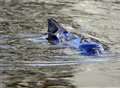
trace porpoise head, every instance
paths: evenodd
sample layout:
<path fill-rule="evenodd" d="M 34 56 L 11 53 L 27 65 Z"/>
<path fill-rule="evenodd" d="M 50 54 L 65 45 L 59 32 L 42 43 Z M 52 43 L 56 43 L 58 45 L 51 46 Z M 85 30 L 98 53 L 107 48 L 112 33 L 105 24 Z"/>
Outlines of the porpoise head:
<path fill-rule="evenodd" d="M 48 21 L 48 38 L 47 39 L 49 43 L 54 44 L 58 44 L 59 43 L 59 39 L 56 34 L 57 33 L 67 31 L 60 25 L 59 24 L 55 19 L 51 18 L 49 18 Z"/>

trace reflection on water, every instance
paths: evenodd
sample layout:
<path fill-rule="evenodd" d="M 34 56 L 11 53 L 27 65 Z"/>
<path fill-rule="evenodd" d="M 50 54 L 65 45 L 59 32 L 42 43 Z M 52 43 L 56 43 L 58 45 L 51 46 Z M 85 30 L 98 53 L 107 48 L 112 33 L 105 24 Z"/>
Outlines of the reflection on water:
<path fill-rule="evenodd" d="M 68 30 L 77 34 L 85 32 L 89 37 L 94 36 L 94 38 L 98 38 L 101 42 L 108 45 L 111 49 L 112 53 L 119 53 L 120 48 L 119 47 L 119 22 L 120 18 L 119 13 L 120 13 L 119 8 L 120 10 L 119 3 L 115 0 L 110 1 L 106 0 L 101 1 L 95 0 L 90 1 L 86 0 L 52 0 L 54 1 L 46 0 L 47 1 L 41 0 L 30 0 L 29 2 L 25 0 L 23 1 L 18 0 L 15 4 L 9 0 L 5 0 L 4 4 L 1 4 L 2 0 L 0 2 L 0 58 L 0 88 L 77 88 L 93 86 L 103 86 L 101 87 L 110 86 L 115 86 L 115 87 L 119 86 L 120 81 L 120 77 L 119 72 L 120 74 L 119 63 L 119 54 L 110 55 L 110 54 L 99 58 L 93 57 L 83 57 L 79 55 L 79 52 L 59 45 L 59 47 L 57 46 L 49 45 L 46 40 L 42 36 L 46 33 L 47 29 L 47 18 L 53 17 L 57 19 Z"/>

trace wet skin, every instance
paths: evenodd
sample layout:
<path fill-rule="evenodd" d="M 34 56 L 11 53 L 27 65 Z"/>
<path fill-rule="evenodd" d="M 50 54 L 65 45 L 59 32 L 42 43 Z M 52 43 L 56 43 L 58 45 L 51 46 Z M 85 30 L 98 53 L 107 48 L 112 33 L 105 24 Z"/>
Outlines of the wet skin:
<path fill-rule="evenodd" d="M 93 40 L 88 41 L 83 39 L 76 35 L 72 33 L 67 31 L 62 27 L 57 23 L 59 22 L 56 22 L 53 18 L 49 18 L 51 19 L 48 19 L 48 37 L 47 39 L 49 43 L 55 45 L 60 43 L 65 44 L 76 49 L 79 49 L 81 55 L 90 56 L 96 56 L 100 55 L 104 52 L 104 48 L 103 48 L 102 44 L 101 44 L 97 42 L 91 41 Z M 84 40 L 83 42 L 80 41 Z"/>

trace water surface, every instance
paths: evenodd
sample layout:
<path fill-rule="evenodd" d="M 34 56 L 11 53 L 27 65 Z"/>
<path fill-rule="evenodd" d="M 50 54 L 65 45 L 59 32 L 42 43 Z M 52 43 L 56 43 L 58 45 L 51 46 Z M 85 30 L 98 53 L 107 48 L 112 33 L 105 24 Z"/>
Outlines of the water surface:
<path fill-rule="evenodd" d="M 96 87 L 94 88 L 103 87 L 120 87 L 120 67 L 119 69 L 120 64 L 119 60 L 120 46 L 120 32 L 119 28 L 120 22 L 119 23 L 120 18 L 119 13 L 120 15 L 120 6 L 118 0 L 90 0 L 92 1 L 84 0 L 45 0 L 47 1 L 41 0 L 33 0 L 27 1 L 27 0 L 16 2 L 12 2 L 5 0 L 5 3 L 0 2 L 0 61 L 0 88 L 73 88 Z M 110 56 L 101 58 L 89 57 L 83 57 L 79 55 L 77 51 L 67 48 L 55 46 L 48 44 L 45 40 L 41 38 L 47 31 L 47 19 L 51 17 L 55 18 L 59 22 L 68 30 L 75 33 L 80 34 L 84 34 L 89 37 L 93 37 L 99 39 L 103 43 L 110 47 L 110 52 L 114 55 Z"/>

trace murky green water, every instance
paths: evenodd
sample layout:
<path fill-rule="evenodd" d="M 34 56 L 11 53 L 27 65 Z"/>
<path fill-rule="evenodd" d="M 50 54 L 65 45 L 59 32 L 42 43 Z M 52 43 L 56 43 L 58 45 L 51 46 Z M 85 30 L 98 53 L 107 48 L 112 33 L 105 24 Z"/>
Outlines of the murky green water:
<path fill-rule="evenodd" d="M 99 58 L 95 58 L 83 57 L 79 56 L 77 52 L 68 48 L 61 47 L 49 45 L 46 41 L 42 42 L 29 41 L 32 39 L 41 37 L 45 33 L 47 32 L 47 19 L 51 17 L 55 18 L 59 22 L 69 31 L 74 32 L 78 34 L 82 33 L 89 37 L 94 37 L 99 39 L 102 43 L 107 44 L 110 48 L 110 52 L 115 53 L 120 53 L 120 38 L 119 40 L 120 34 L 120 15 L 119 17 L 120 9 L 119 0 L 90 0 L 92 1 L 84 0 L 51 0 L 53 1 L 48 0 L 44 1 L 45 0 L 36 0 L 26 1 L 12 2 L 5 0 L 7 2 L 0 2 L 0 61 L 0 88 L 80 88 L 89 87 L 93 88 L 104 87 L 120 87 L 120 69 L 119 54 L 110 57 Z M 110 61 L 104 61 L 109 60 Z"/>

